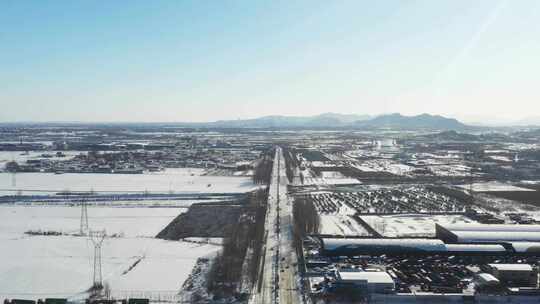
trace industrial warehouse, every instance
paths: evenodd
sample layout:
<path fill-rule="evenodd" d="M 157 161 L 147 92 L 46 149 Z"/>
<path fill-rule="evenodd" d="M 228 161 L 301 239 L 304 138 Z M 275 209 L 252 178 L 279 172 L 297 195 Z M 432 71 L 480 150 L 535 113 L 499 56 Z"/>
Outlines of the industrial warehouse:
<path fill-rule="evenodd" d="M 304 240 L 306 273 L 311 276 L 310 287 L 314 297 L 321 296 L 332 299 L 363 299 L 374 303 L 401 299 L 405 297 L 419 298 L 428 301 L 448 300 L 461 296 L 464 301 L 479 299 L 484 295 L 504 295 L 509 298 L 518 298 L 523 297 L 527 300 L 535 299 L 530 295 L 539 295 L 539 279 L 537 262 L 540 256 L 540 225 L 492 224 L 472 224 L 447 225 L 435 224 L 435 236 L 431 238 L 411 238 L 349 237 L 344 238 L 323 236 L 313 236 Z"/>
<path fill-rule="evenodd" d="M 518 241 L 540 242 L 540 225 L 507 225 L 501 224 L 483 225 L 479 224 L 475 225 L 453 225 L 443 226 L 436 223 L 436 237 L 448 243 L 498 243 Z"/>

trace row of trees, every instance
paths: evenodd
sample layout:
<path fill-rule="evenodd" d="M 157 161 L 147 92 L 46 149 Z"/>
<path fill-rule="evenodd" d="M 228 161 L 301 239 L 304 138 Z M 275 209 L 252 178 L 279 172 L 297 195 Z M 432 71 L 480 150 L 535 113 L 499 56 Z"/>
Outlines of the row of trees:
<path fill-rule="evenodd" d="M 254 192 L 251 200 L 254 209 L 255 218 L 249 230 L 249 238 L 251 243 L 252 253 L 250 260 L 249 270 L 250 282 L 256 282 L 262 253 L 262 249 L 264 244 L 265 228 L 264 224 L 266 215 L 268 195 L 268 188 Z"/>
<path fill-rule="evenodd" d="M 293 213 L 295 228 L 300 237 L 304 237 L 309 234 L 315 234 L 319 233 L 320 229 L 320 218 L 318 213 L 310 197 L 306 196 L 296 197 L 293 207 Z"/>
<path fill-rule="evenodd" d="M 295 148 L 285 147 L 283 150 L 286 166 L 286 174 L 288 178 L 289 182 L 293 182 L 295 172 L 295 168 L 297 168 L 300 166 L 300 162 L 296 156 L 297 154 Z"/>
<path fill-rule="evenodd" d="M 296 197 L 293 206 L 293 218 L 294 224 L 293 228 L 294 244 L 296 250 L 300 265 L 305 265 L 303 249 L 303 239 L 309 234 L 315 234 L 320 232 L 320 218 L 310 197 L 308 196 L 299 196 L 301 197 Z M 303 280 L 302 288 L 305 290 L 309 289 L 309 280 Z M 300 267 L 300 272 L 304 275 L 305 267 Z"/>
<path fill-rule="evenodd" d="M 239 288 L 243 280 L 243 276 L 248 275 L 250 284 L 256 281 L 262 250 L 264 239 L 264 226 L 268 193 L 268 189 L 266 188 L 254 192 L 250 194 L 246 209 L 240 216 L 237 224 L 231 229 L 227 233 L 224 239 L 223 248 L 222 252 L 216 257 L 209 272 L 207 280 L 207 290 L 219 298 L 228 298 L 232 296 L 240 297 Z M 242 267 L 247 260 L 247 269 Z M 243 270 L 247 270 L 247 273 L 243 273 Z M 251 248 L 250 252 L 247 248 Z"/>
<path fill-rule="evenodd" d="M 254 169 L 253 179 L 254 183 L 259 184 L 269 184 L 271 179 L 275 149 L 270 149 L 264 153 L 262 157 L 257 164 Z"/>

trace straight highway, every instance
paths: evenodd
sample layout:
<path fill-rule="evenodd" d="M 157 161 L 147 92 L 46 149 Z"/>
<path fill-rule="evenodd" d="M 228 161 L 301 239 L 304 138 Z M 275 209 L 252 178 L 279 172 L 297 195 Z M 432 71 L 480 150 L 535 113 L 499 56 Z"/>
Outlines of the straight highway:
<path fill-rule="evenodd" d="M 254 304 L 299 303 L 301 299 L 298 290 L 297 254 L 294 248 L 293 237 L 293 228 L 292 203 L 287 194 L 287 187 L 288 183 L 286 172 L 285 161 L 281 147 L 277 147 L 276 149 L 270 185 L 266 218 L 265 219 L 265 243 L 263 247 L 263 256 L 260 268 L 259 282 L 255 285 L 253 294 L 250 303 Z"/>

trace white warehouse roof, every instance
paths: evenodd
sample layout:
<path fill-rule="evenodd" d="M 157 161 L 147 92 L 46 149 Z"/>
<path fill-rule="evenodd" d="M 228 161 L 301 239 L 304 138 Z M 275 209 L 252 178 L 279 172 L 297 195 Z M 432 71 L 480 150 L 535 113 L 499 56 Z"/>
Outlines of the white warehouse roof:
<path fill-rule="evenodd" d="M 372 247 L 375 248 L 404 248 L 415 249 L 425 251 L 446 251 L 445 245 L 441 240 L 435 239 L 405 239 L 407 238 L 399 239 L 371 239 L 341 238 L 323 238 L 324 250 L 340 250 L 338 249 L 348 250 Z"/>
<path fill-rule="evenodd" d="M 527 264 L 487 264 L 491 267 L 500 271 L 531 271 L 533 270 L 531 265 Z"/>
<path fill-rule="evenodd" d="M 371 239 L 349 238 L 322 238 L 324 254 L 333 255 L 359 255 L 368 253 L 433 253 L 443 253 L 447 252 L 452 254 L 461 253 L 480 253 L 484 252 L 488 253 L 503 253 L 507 251 L 504 246 L 497 244 L 466 244 L 446 244 L 438 239 L 387 239 L 383 238 Z M 480 242 L 475 239 L 471 242 Z M 481 235 L 477 237 L 484 239 Z"/>
<path fill-rule="evenodd" d="M 448 244 L 444 245 L 446 246 L 448 252 L 485 252 L 506 252 L 506 250 L 502 245 L 480 244 Z"/>
<path fill-rule="evenodd" d="M 459 231 L 480 231 L 493 232 L 497 231 L 508 232 L 512 231 L 513 232 L 540 232 L 540 225 L 530 225 L 508 224 L 470 224 L 456 225 L 449 224 L 451 225 L 442 225 L 438 224 L 442 227 L 450 231 L 456 232 Z"/>
<path fill-rule="evenodd" d="M 536 232 L 523 231 L 451 231 L 457 237 L 457 241 L 465 243 L 478 242 L 485 242 L 508 241 L 521 241 L 540 242 L 540 233 Z"/>
<path fill-rule="evenodd" d="M 478 277 L 481 283 L 485 285 L 489 285 L 498 284 L 499 282 L 499 280 L 495 277 L 492 275 L 488 273 L 480 273 L 479 272 Z"/>
<path fill-rule="evenodd" d="M 350 282 L 353 281 L 367 281 L 368 284 L 394 284 L 393 280 L 389 274 L 385 272 L 377 272 L 355 271 L 340 271 L 339 276 L 341 280 Z"/>
<path fill-rule="evenodd" d="M 519 253 L 532 252 L 540 252 L 540 242 L 511 242 L 511 244 L 515 251 Z"/>

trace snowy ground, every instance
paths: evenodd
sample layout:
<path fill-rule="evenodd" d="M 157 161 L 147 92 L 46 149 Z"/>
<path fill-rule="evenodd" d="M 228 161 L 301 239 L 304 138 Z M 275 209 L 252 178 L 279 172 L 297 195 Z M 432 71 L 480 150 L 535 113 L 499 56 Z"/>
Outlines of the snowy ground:
<path fill-rule="evenodd" d="M 179 197 L 167 199 L 154 199 L 112 200 L 86 201 L 89 206 L 101 207 L 122 208 L 187 208 L 196 203 L 229 204 L 231 200 L 235 199 L 225 193 L 223 196 L 214 196 L 210 199 L 177 198 Z M 29 201 L 22 198 L 15 202 L 9 204 L 9 206 L 28 206 L 69 207 L 80 203 L 80 199 L 68 200 L 58 200 L 51 202 L 46 200 L 42 201 Z"/>
<path fill-rule="evenodd" d="M 479 192 L 502 191 L 534 191 L 536 190 L 526 188 L 518 187 L 510 184 L 499 182 L 494 181 L 492 182 L 476 183 L 472 183 L 473 191 Z M 469 190 L 470 185 L 460 185 L 459 187 Z"/>
<path fill-rule="evenodd" d="M 427 236 L 435 236 L 435 225 L 436 223 L 444 225 L 449 224 L 454 224 L 473 223 L 476 222 L 464 216 L 458 215 L 430 215 L 408 214 L 399 214 L 401 215 L 374 216 L 376 215 L 360 216 L 363 220 L 378 232 L 384 236 L 389 237 L 404 237 Z"/>
<path fill-rule="evenodd" d="M 178 215 L 187 211 L 187 208 L 150 208 L 138 207 L 134 208 L 126 207 L 105 207 L 87 206 L 89 229 L 98 230 L 106 229 L 107 234 L 119 234 L 128 237 L 153 237 L 157 234 Z M 42 206 L 0 205 L 0 235 L 6 233 L 19 234 L 31 230 L 56 231 L 71 234 L 79 232 L 80 224 L 81 208 L 77 206 L 70 207 L 66 206 Z"/>
<path fill-rule="evenodd" d="M 78 297 L 92 285 L 93 254 L 93 245 L 87 237 L 65 235 L 61 236 L 28 236 L 23 233 L 28 230 L 53 230 L 71 233 L 79 231 L 80 207 L 15 206 L 0 206 L 0 294 L 0 298 L 11 298 Z M 121 296 L 135 295 L 158 298 L 177 293 L 199 257 L 214 253 L 221 247 L 216 245 L 162 240 L 151 238 L 175 217 L 186 209 L 178 208 L 134 208 L 88 207 L 89 223 L 91 229 L 106 229 L 108 235 L 120 233 L 124 237 L 106 238 L 102 248 L 104 281 L 110 285 L 113 294 Z M 140 261 L 130 270 L 131 266 L 140 259 Z"/>
<path fill-rule="evenodd" d="M 304 178 L 304 185 L 324 185 L 357 184 L 361 184 L 358 180 L 354 178 L 349 178 L 345 176 L 339 172 L 335 171 L 322 171 L 320 177 L 310 174 L 306 174 Z"/>
<path fill-rule="evenodd" d="M 0 169 L 3 170 L 6 163 L 11 161 L 15 161 L 19 163 L 23 163 L 28 160 L 39 159 L 43 159 L 42 154 L 47 154 L 55 156 L 49 159 L 53 160 L 68 160 L 79 154 L 87 152 L 77 151 L 61 151 L 66 157 L 55 157 L 56 151 L 30 151 L 26 153 L 19 151 L 0 151 Z"/>
<path fill-rule="evenodd" d="M 467 166 L 460 164 L 455 163 L 457 164 L 445 164 L 431 165 L 427 166 L 432 173 L 437 176 L 469 176 L 471 171 L 471 168 Z"/>
<path fill-rule="evenodd" d="M 414 169 L 413 167 L 403 164 L 393 160 L 385 159 L 379 159 L 375 160 L 363 161 L 360 165 L 356 165 L 355 167 L 365 172 L 369 172 L 382 171 L 387 172 L 398 175 L 406 175 Z"/>
<path fill-rule="evenodd" d="M 303 177 L 303 185 L 333 185 L 356 184 L 361 184 L 358 180 L 353 178 L 349 178 L 345 176 L 341 173 L 337 171 L 322 171 L 320 176 L 316 175 L 311 169 L 306 169 L 298 171 Z"/>
<path fill-rule="evenodd" d="M 335 212 L 326 213 L 319 210 L 320 216 L 320 233 L 323 234 L 337 235 L 358 236 L 368 236 L 369 234 L 352 216 L 357 212 L 345 204 L 340 204 L 337 208 Z"/>
<path fill-rule="evenodd" d="M 337 214 L 333 215 L 320 215 L 321 225 L 321 234 L 341 235 L 354 236 L 369 236 L 369 233 L 350 216 L 341 214 Z"/>
<path fill-rule="evenodd" d="M 13 185 L 13 175 L 8 173 L 0 173 L 0 195 L 14 195 L 19 189 L 24 194 L 47 194 L 39 191 L 50 191 L 51 193 L 63 191 L 104 191 L 120 193 L 135 192 L 184 193 L 198 192 L 211 193 L 234 193 L 247 192 L 256 188 L 250 177 L 220 176 L 210 176 L 202 175 L 205 169 L 185 168 L 169 169 L 164 171 L 144 174 L 108 174 L 74 173 L 59 174 L 47 173 L 18 173 L 15 177 L 17 185 Z"/>
<path fill-rule="evenodd" d="M 360 183 L 357 179 L 351 178 L 323 178 L 313 177 L 309 177 L 304 179 L 304 185 L 343 185 L 356 184 L 360 184 Z"/>
<path fill-rule="evenodd" d="M 535 220 L 540 222 L 540 207 L 515 201 L 493 196 L 485 193 L 480 194 L 476 197 L 483 199 L 476 202 L 486 202 L 491 207 L 495 208 L 499 210 L 501 214 L 514 213 L 521 213 L 526 214 Z"/>

